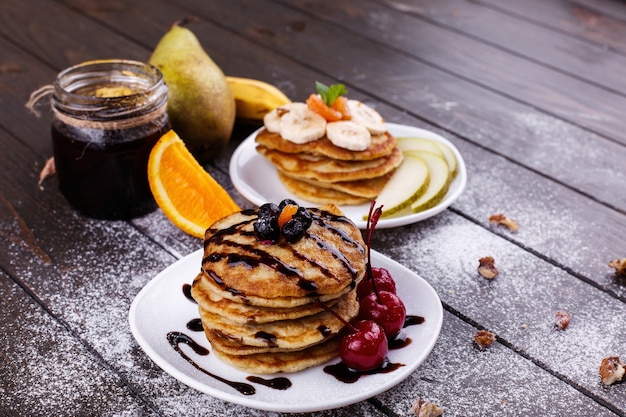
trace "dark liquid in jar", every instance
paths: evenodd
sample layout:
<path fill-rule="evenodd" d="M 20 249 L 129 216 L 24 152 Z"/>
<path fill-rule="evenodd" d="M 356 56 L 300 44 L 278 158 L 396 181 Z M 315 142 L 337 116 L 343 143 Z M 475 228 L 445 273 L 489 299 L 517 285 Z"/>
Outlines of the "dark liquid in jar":
<path fill-rule="evenodd" d="M 86 216 L 101 219 L 127 219 L 149 213 L 155 209 L 156 205 L 149 187 L 147 176 L 147 163 L 150 151 L 155 143 L 169 128 L 166 118 L 155 123 L 117 130 L 94 129 L 72 126 L 58 122 L 53 124 L 51 133 L 55 159 L 55 165 L 61 192 L 72 206 Z"/>

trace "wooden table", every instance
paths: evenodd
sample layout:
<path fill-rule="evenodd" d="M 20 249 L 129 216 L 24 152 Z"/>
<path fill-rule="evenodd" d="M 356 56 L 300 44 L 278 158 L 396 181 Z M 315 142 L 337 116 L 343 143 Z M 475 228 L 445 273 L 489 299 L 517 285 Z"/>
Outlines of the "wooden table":
<path fill-rule="evenodd" d="M 95 58 L 146 59 L 172 21 L 192 14 L 199 20 L 189 26 L 226 74 L 268 80 L 296 101 L 305 99 L 317 81 L 346 84 L 351 95 L 375 106 L 388 120 L 441 133 L 458 147 L 468 167 L 468 186 L 460 198 L 443 213 L 417 224 L 377 231 L 374 248 L 420 275 L 436 289 L 445 310 L 440 338 L 424 363 L 401 384 L 366 401 L 313 415 L 352 416 L 408 416 L 417 397 L 443 406 L 445 416 L 626 416 L 626 383 L 604 387 L 597 372 L 603 356 L 618 355 L 626 362 L 626 280 L 607 264 L 626 255 L 626 4 L 616 0 L 424 0 L 305 0 L 152 1 L 144 0 L 3 0 L 0 6 L 0 144 L 0 328 L 3 338 L 0 360 L 0 416 L 96 415 L 100 416 L 275 415 L 215 399 L 182 384 L 155 365 L 133 339 L 127 320 L 132 299 L 160 270 L 201 247 L 201 242 L 176 229 L 159 210 L 131 221 L 98 221 L 80 216 L 67 205 L 53 177 L 38 187 L 38 175 L 52 152 L 49 134 L 51 115 L 44 105 L 39 119 L 25 109 L 30 92 L 53 81 L 60 69 Z M 228 174 L 229 156 L 254 127 L 238 125 L 226 152 L 206 167 L 242 207 L 255 207 L 234 190 Z M 477 275 L 478 258 L 492 255 L 501 273 L 491 282 Z M 497 335 L 496 343 L 482 352 L 473 345 L 473 334 L 483 328 Z M 496 212 L 518 221 L 518 233 L 488 222 Z M 571 324 L 562 332 L 554 327 L 557 310 L 571 312 Z"/>

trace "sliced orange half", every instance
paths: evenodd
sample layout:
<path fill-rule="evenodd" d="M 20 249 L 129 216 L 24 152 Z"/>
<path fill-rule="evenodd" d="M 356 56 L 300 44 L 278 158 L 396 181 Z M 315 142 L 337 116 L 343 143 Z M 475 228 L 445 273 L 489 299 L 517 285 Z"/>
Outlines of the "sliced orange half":
<path fill-rule="evenodd" d="M 151 190 L 156 202 L 168 219 L 174 224 L 188 234 L 202 239 L 206 229 L 215 221 L 227 215 L 240 210 L 239 206 L 235 203 L 226 191 L 196 160 L 186 147 L 183 140 L 171 129 L 159 139 L 151 151 L 148 163 L 148 177 Z"/>

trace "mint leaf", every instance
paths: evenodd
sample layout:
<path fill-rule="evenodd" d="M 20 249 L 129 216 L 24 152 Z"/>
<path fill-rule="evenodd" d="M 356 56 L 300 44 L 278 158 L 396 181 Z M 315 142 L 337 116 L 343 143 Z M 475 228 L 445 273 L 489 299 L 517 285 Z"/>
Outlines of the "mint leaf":
<path fill-rule="evenodd" d="M 338 97 L 343 95 L 347 95 L 347 90 L 344 84 L 335 84 L 328 86 L 320 82 L 316 82 L 316 88 L 320 96 L 326 105 L 331 106 Z"/>

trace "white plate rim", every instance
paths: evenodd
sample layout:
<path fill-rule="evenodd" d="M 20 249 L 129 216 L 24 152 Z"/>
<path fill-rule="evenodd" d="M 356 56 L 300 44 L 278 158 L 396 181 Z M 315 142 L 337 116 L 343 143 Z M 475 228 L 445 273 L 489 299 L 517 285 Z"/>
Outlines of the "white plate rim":
<path fill-rule="evenodd" d="M 256 151 L 255 137 L 262 128 L 261 127 L 242 141 L 233 154 L 229 164 L 229 174 L 234 187 L 244 198 L 259 206 L 267 202 L 278 202 L 285 198 L 290 198 L 305 206 L 311 206 L 312 204 L 293 195 L 287 191 L 278 178 L 275 167 Z M 440 213 L 451 205 L 461 195 L 467 184 L 467 174 L 465 161 L 456 146 L 444 137 L 432 131 L 407 125 L 392 123 L 386 123 L 389 132 L 396 137 L 417 136 L 445 144 L 451 149 L 457 160 L 457 174 L 452 182 L 446 195 L 440 203 L 431 208 L 421 212 L 398 217 L 380 219 L 376 228 L 388 228 L 406 225 L 425 220 Z M 343 212 L 361 229 L 365 229 L 367 221 L 363 219 L 363 215 L 367 215 L 369 204 L 357 206 L 340 206 Z M 273 173 L 271 177 L 260 179 L 261 183 L 254 184 L 250 183 L 258 179 L 256 175 L 246 179 L 246 169 Z M 273 191 L 269 192 L 264 187 L 272 187 Z M 258 190 L 263 187 L 263 191 Z"/>
<path fill-rule="evenodd" d="M 415 287 L 410 292 L 415 293 L 414 289 L 419 288 L 418 295 L 421 306 L 413 306 L 414 296 L 406 304 L 408 314 L 414 314 L 426 317 L 426 325 L 413 326 L 406 329 L 407 335 L 413 338 L 413 343 L 403 349 L 390 351 L 389 358 L 394 363 L 394 357 L 403 352 L 402 358 L 405 365 L 390 373 L 368 376 L 364 378 L 379 377 L 374 388 L 357 390 L 360 381 L 353 384 L 341 384 L 350 388 L 353 394 L 332 399 L 327 397 L 322 401 L 300 401 L 296 404 L 244 396 L 227 387 L 216 388 L 199 381 L 198 377 L 188 375 L 197 371 L 179 356 L 169 345 L 165 339 L 168 331 L 181 329 L 163 329 L 162 342 L 155 342 L 146 327 L 141 325 L 145 308 L 154 309 L 154 312 L 162 311 L 163 305 L 152 305 L 152 297 L 159 291 L 169 294 L 167 285 L 182 288 L 183 283 L 191 283 L 194 275 L 190 277 L 179 273 L 182 269 L 193 273 L 199 271 L 203 250 L 199 249 L 165 268 L 141 289 L 134 299 L 129 310 L 129 322 L 132 334 L 139 345 L 154 362 L 167 373 L 190 387 L 209 395 L 232 403 L 266 411 L 294 413 L 299 412 L 313 412 L 340 408 L 370 398 L 395 386 L 411 374 L 426 358 L 432 350 L 439 336 L 443 321 L 443 310 L 440 299 L 430 284 L 413 272 L 372 249 L 372 265 L 387 267 L 396 279 L 399 291 L 404 287 Z M 292 379 L 296 376 L 309 380 L 314 373 L 320 373 L 327 381 L 333 383 L 334 377 L 324 373 L 322 368 L 329 363 L 292 374 L 277 374 L 273 376 L 285 376 Z M 233 379 L 232 375 L 240 374 L 239 380 L 245 381 L 244 375 L 250 375 L 224 364 L 220 364 L 228 370 L 228 379 Z M 194 340 L 210 350 L 210 346 L 202 332 L 195 334 Z M 412 361 L 405 361 L 407 352 L 418 351 L 417 355 L 410 354 Z M 181 362 L 189 368 L 181 371 L 175 362 Z M 177 296 L 191 305 L 180 290 Z M 419 351 L 415 344 L 419 333 L 420 337 Z M 338 362 L 338 358 L 328 363 Z M 423 338 L 422 331 L 428 336 Z M 402 299 L 407 298 L 399 293 Z M 165 349 L 160 348 L 167 345 Z"/>

